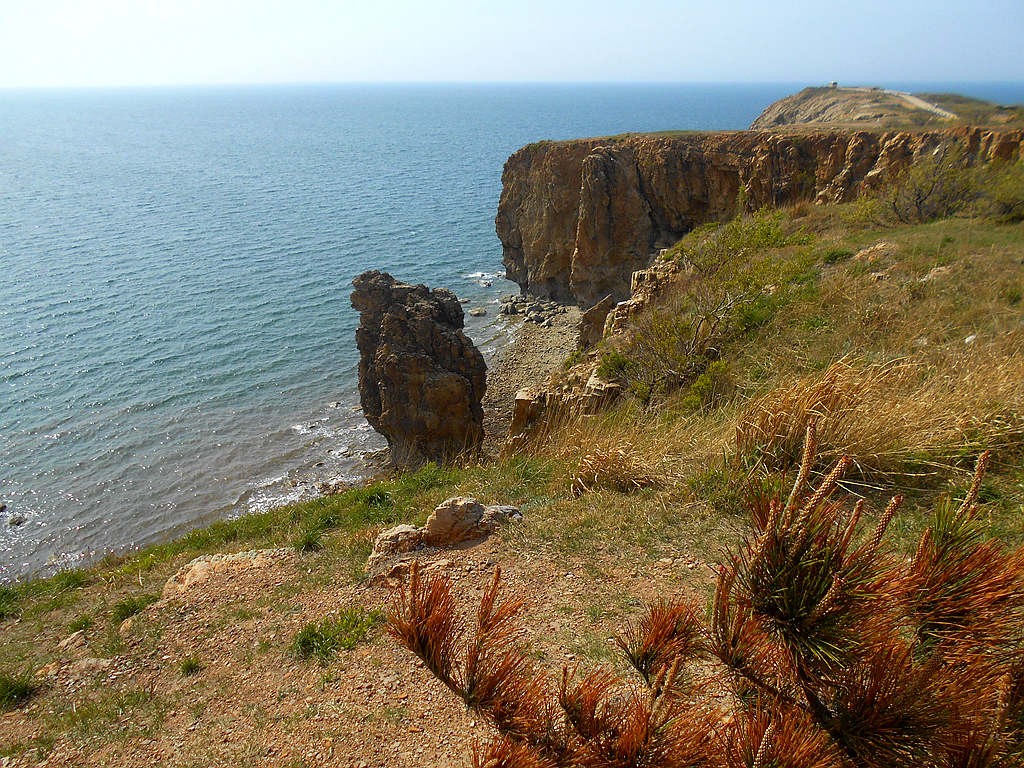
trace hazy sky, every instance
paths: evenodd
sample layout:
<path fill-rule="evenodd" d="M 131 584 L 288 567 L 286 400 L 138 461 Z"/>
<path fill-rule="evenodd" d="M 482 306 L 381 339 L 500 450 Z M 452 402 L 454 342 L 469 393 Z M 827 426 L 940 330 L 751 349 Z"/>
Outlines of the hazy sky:
<path fill-rule="evenodd" d="M 796 81 L 1024 80 L 1024 0 L 694 0 L 547 0 L 507 0 L 497 3 L 460 0 L 33 0 L 0 0 L 0 86 L 104 85 L 340 81 Z"/>

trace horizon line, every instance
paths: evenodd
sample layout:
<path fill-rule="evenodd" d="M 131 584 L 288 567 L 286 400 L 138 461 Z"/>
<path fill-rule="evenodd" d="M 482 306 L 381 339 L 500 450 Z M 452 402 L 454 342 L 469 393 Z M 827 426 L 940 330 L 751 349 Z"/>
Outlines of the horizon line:
<path fill-rule="evenodd" d="M 262 81 L 184 82 L 100 84 L 56 84 L 0 85 L 0 92 L 21 91 L 70 91 L 192 88 L 266 87 L 365 86 L 430 86 L 447 85 L 480 86 L 506 85 L 511 86 L 567 86 L 620 85 L 624 86 L 663 85 L 803 85 L 813 87 L 812 81 L 797 79 L 793 80 L 547 80 L 296 80 Z M 858 87 L 868 87 L 885 83 L 918 84 L 937 84 L 942 83 L 979 85 L 1024 84 L 1024 79 L 991 80 L 945 80 L 893 79 L 870 83 L 858 81 L 837 81 L 842 85 L 846 82 Z M 821 85 L 826 86 L 833 81 L 823 81 Z"/>

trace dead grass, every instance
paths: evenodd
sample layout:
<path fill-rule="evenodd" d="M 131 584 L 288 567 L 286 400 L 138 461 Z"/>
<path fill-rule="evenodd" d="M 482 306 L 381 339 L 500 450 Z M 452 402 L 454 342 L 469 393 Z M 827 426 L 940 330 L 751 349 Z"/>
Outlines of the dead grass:
<path fill-rule="evenodd" d="M 786 468 L 798 460 L 803 434 L 811 417 L 819 417 L 820 458 L 827 461 L 849 453 L 864 474 L 903 473 L 916 466 L 944 469 L 961 465 L 965 459 L 985 449 L 1017 449 L 1024 445 L 1024 354 L 1013 352 L 1005 355 L 982 349 L 936 367 L 914 360 L 899 360 L 888 363 L 859 364 L 846 357 L 819 373 L 802 376 L 751 401 L 739 416 L 736 426 L 736 447 L 740 453 L 757 456 L 775 467 Z"/>

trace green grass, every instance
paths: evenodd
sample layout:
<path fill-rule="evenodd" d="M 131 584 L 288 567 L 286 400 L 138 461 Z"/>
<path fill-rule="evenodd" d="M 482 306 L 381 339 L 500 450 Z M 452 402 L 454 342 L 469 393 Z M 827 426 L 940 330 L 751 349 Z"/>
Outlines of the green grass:
<path fill-rule="evenodd" d="M 320 621 L 306 624 L 296 635 L 292 644 L 292 651 L 302 659 L 316 658 L 322 665 L 326 665 L 336 652 L 340 650 L 350 651 L 359 643 L 365 641 L 370 631 L 383 617 L 379 611 L 368 611 L 360 606 L 349 606 L 341 611 L 337 616 L 329 616 Z"/>
<path fill-rule="evenodd" d="M 301 553 L 314 553 L 323 550 L 324 546 L 322 538 L 323 532 L 320 528 L 307 528 L 297 537 L 293 543 L 294 548 Z"/>
<path fill-rule="evenodd" d="M 70 632 L 74 633 L 74 632 L 86 630 L 92 627 L 94 623 L 93 617 L 89 614 L 81 614 L 71 621 L 68 626 Z"/>
<path fill-rule="evenodd" d="M 20 673 L 0 673 L 0 711 L 8 711 L 18 707 L 27 701 L 36 690 L 32 676 L 28 671 Z"/>
<path fill-rule="evenodd" d="M 130 596 L 126 597 L 119 601 L 113 606 L 112 613 L 112 617 L 115 622 L 121 622 L 128 618 L 137 614 L 144 609 L 158 600 L 159 596 L 155 594 L 142 594 L 144 595 Z"/>
<path fill-rule="evenodd" d="M 203 666 L 198 656 L 193 654 L 181 660 L 179 664 L 179 672 L 182 677 L 190 677 L 195 675 L 202 670 Z"/>

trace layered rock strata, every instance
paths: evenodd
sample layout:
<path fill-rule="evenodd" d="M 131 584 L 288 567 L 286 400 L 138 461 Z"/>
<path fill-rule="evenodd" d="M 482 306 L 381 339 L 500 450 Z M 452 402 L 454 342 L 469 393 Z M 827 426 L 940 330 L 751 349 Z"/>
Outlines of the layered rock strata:
<path fill-rule="evenodd" d="M 502 193 L 495 222 L 508 278 L 518 283 L 524 292 L 589 308 L 609 294 L 618 302 L 629 298 L 632 272 L 647 267 L 659 249 L 670 245 L 696 226 L 733 217 L 739 201 L 748 210 L 809 200 L 840 203 L 877 187 L 919 155 L 942 145 L 957 144 L 979 161 L 1020 159 L 1024 142 L 1023 130 L 992 131 L 966 127 L 942 131 L 912 132 L 827 131 L 794 135 L 757 131 L 634 136 L 537 143 L 515 152 L 504 165 Z"/>
<path fill-rule="evenodd" d="M 396 465 L 408 468 L 429 461 L 446 461 L 478 447 L 483 439 L 483 413 L 481 403 L 486 384 L 486 365 L 480 352 L 463 332 L 464 314 L 458 298 L 451 291 L 407 284 L 377 270 L 365 272 L 353 280 L 352 306 L 360 312 L 360 323 L 355 336 L 360 353 L 359 376 L 360 399 L 365 417 L 372 427 L 386 438 Z"/>

